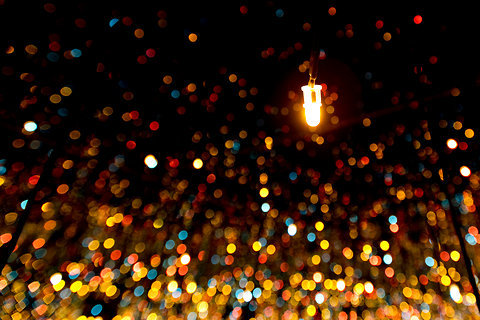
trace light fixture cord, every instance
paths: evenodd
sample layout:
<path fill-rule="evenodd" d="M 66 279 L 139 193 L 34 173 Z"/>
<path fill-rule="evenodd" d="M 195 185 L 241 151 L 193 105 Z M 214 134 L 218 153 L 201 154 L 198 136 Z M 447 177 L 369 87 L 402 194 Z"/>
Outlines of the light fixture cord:
<path fill-rule="evenodd" d="M 317 26 L 313 19 L 312 21 L 312 25 L 311 27 L 313 32 L 312 36 L 313 36 L 311 53 L 309 67 L 309 75 L 310 77 L 309 82 L 309 86 L 313 88 L 314 84 L 315 86 L 315 81 L 318 75 L 318 70 L 319 50 L 319 46 L 317 34 L 317 29 L 316 31 Z"/>

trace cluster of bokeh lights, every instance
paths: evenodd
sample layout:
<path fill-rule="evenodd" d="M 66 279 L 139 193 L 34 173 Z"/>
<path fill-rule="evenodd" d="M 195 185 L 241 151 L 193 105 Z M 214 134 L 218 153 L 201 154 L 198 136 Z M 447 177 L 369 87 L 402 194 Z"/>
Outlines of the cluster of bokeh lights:
<path fill-rule="evenodd" d="M 365 115 L 354 127 L 364 139 L 338 139 L 321 128 L 324 124 L 337 129 L 344 123 L 333 104 L 345 97 L 337 87 L 323 83 L 315 88 L 319 111 L 322 104 L 322 121 L 317 130 L 303 128 L 302 99 L 296 83 L 286 95 L 283 107 L 258 102 L 259 88 L 244 74 L 222 67 L 214 80 L 184 80 L 174 72 L 163 72 L 154 86 L 178 119 L 200 111 L 207 118 L 218 112 L 217 123 L 212 128 L 194 127 L 182 152 L 159 149 L 158 142 L 164 119 L 134 100 L 137 94 L 123 79 L 114 79 L 122 103 L 97 106 L 88 119 L 99 126 L 108 123 L 114 134 L 98 133 L 89 127 L 67 128 L 67 137 L 50 173 L 42 172 L 46 156 L 0 158 L 0 200 L 8 210 L 1 219 L 0 248 L 10 243 L 20 216 L 25 213 L 27 198 L 35 202 L 17 248 L 0 274 L 1 319 L 150 320 L 245 319 L 263 320 L 346 319 L 477 319 L 476 300 L 464 266 L 463 255 L 449 221 L 453 205 L 460 213 L 465 242 L 475 270 L 480 267 L 480 240 L 476 210 L 480 195 L 480 175 L 475 164 L 463 158 L 453 162 L 450 157 L 477 150 L 478 129 L 468 127 L 466 119 L 412 120 L 375 131 L 376 119 Z M 68 118 L 76 87 L 57 77 L 55 86 L 42 84 L 35 73 L 16 73 L 13 67 L 3 67 L 2 77 L 20 77 L 27 93 L 19 103 L 20 112 L 16 135 L 10 139 L 12 150 L 34 154 L 48 144 L 48 133 Z M 7 58 L 21 53 L 34 64 L 38 60 L 39 68 L 62 63 L 83 63 L 89 55 L 91 42 L 67 46 L 58 34 L 51 34 L 46 44 L 9 45 L 4 53 Z M 105 32 L 116 32 L 137 41 L 134 66 L 153 64 L 163 51 L 141 42 L 153 30 L 134 18 L 117 14 L 105 20 Z M 309 66 L 300 39 L 287 48 L 256 48 L 258 59 L 284 61 L 298 56 L 296 67 L 303 77 Z M 374 50 L 396 41 L 397 34 L 377 18 L 369 22 L 376 32 Z M 453 163 L 446 193 L 439 186 L 439 156 Z M 160 32 L 168 31 L 169 17 L 164 9 L 154 13 L 154 28 Z M 204 38 L 199 30 L 184 30 L 185 46 L 201 46 Z M 358 36 L 353 24 L 343 24 L 334 36 L 347 42 Z M 288 10 L 275 5 L 270 18 L 279 23 L 288 17 Z M 110 79 L 112 75 L 109 64 L 96 61 L 92 69 Z M 44 174 L 48 181 L 35 198 L 29 197 Z M 375 90 L 382 87 L 381 81 L 370 82 L 373 74 L 366 72 L 363 79 Z M 85 30 L 89 21 L 77 17 L 73 22 L 75 30 Z M 408 24 L 416 27 L 425 23 L 421 15 L 408 17 Z M 302 17 L 298 29 L 308 34 L 312 25 Z M 247 17 L 251 12 L 243 2 L 235 14 Z M 42 9 L 49 14 L 56 12 L 56 5 L 47 2 Z M 457 87 L 446 92 L 453 100 L 462 93 Z M 248 126 L 235 119 L 246 114 L 253 124 Z M 333 5 L 326 14 L 333 19 L 338 13 Z M 315 113 L 312 128 L 320 124 L 320 114 Z M 231 103 L 239 110 L 221 113 Z M 265 127 L 265 119 L 276 119 L 271 128 Z M 429 55 L 426 59 L 434 66 L 438 57 Z M 34 109 L 39 99 L 48 107 Z M 411 100 L 409 106 L 416 111 L 419 102 Z M 320 50 L 319 59 L 326 59 L 326 50 Z M 431 133 L 437 128 L 443 135 Z"/>

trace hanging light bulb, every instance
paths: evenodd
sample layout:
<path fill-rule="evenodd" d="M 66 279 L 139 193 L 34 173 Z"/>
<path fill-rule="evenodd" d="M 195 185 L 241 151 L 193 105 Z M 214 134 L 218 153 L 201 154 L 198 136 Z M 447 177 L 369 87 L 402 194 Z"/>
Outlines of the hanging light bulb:
<path fill-rule="evenodd" d="M 302 90 L 304 95 L 304 104 L 306 121 L 308 125 L 312 127 L 316 127 L 320 122 L 320 117 L 321 97 L 321 93 L 322 85 L 315 85 L 315 81 L 311 79 L 308 85 L 302 86 Z"/>
<path fill-rule="evenodd" d="M 311 53 L 309 68 L 309 80 L 308 85 L 302 86 L 302 90 L 304 95 L 304 104 L 306 121 L 308 125 L 312 127 L 316 127 L 320 122 L 320 108 L 322 104 L 321 101 L 321 93 L 322 85 L 315 85 L 315 81 L 317 77 L 318 71 L 318 63 L 319 51 L 315 48 L 318 46 L 314 45 L 314 49 Z"/>

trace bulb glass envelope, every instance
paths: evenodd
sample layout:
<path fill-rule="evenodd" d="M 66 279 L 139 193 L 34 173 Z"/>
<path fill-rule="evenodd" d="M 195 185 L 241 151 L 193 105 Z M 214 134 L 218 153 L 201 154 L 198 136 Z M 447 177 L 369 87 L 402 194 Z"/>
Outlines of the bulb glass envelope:
<path fill-rule="evenodd" d="M 322 85 L 314 85 L 313 87 L 309 85 L 306 85 L 301 88 L 303 92 L 304 96 L 304 105 L 305 111 L 306 121 L 308 125 L 313 127 L 317 126 L 320 122 L 320 117 L 321 97 L 321 91 Z"/>

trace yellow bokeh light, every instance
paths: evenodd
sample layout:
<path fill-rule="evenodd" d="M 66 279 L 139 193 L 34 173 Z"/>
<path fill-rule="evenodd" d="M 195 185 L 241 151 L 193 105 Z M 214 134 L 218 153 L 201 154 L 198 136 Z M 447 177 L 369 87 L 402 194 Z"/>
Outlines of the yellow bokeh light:
<path fill-rule="evenodd" d="M 178 283 L 176 281 L 172 280 L 173 281 L 170 281 L 167 287 L 167 289 L 169 292 L 173 292 L 177 290 L 178 286 Z"/>
<path fill-rule="evenodd" d="M 368 255 L 372 253 L 372 247 L 369 245 L 367 244 L 363 246 L 363 252 Z"/>
<path fill-rule="evenodd" d="M 404 191 L 402 190 L 398 190 L 396 195 L 399 200 L 404 200 L 406 197 L 406 195 Z"/>
<path fill-rule="evenodd" d="M 317 231 L 322 231 L 324 228 L 324 223 L 320 221 L 318 221 L 317 223 L 316 221 L 315 227 Z"/>
<path fill-rule="evenodd" d="M 80 281 L 75 281 L 75 282 L 71 284 L 70 289 L 73 292 L 77 292 L 82 286 L 82 282 Z"/>
<path fill-rule="evenodd" d="M 112 107 L 108 107 L 108 106 L 102 109 L 102 113 L 106 116 L 108 116 L 112 115 L 114 111 Z"/>
<path fill-rule="evenodd" d="M 151 286 L 152 290 L 153 289 L 159 290 L 161 288 L 162 284 L 161 282 L 157 280 L 158 281 L 153 282 Z"/>
<path fill-rule="evenodd" d="M 198 158 L 194 160 L 193 162 L 193 166 L 195 169 L 199 169 L 202 168 L 203 164 L 203 161 L 199 158 Z"/>
<path fill-rule="evenodd" d="M 269 279 L 267 279 L 263 284 L 264 289 L 267 290 L 271 290 L 273 287 L 273 282 Z"/>
<path fill-rule="evenodd" d="M 229 285 L 225 285 L 222 289 L 222 294 L 226 296 L 230 294 L 232 290 L 231 286 Z"/>
<path fill-rule="evenodd" d="M 463 127 L 463 126 L 462 122 L 458 121 L 455 121 L 453 125 L 454 129 L 459 130 Z"/>
<path fill-rule="evenodd" d="M 322 273 L 319 272 L 316 272 L 315 274 L 314 272 L 313 279 L 316 283 L 322 282 L 323 278 L 323 277 Z"/>
<path fill-rule="evenodd" d="M 187 286 L 186 290 L 187 292 L 187 293 L 191 294 L 196 291 L 197 287 L 197 284 L 194 282 L 190 282 Z"/>
<path fill-rule="evenodd" d="M 72 168 L 74 164 L 75 163 L 71 160 L 67 160 L 63 162 L 62 167 L 67 170 Z"/>
<path fill-rule="evenodd" d="M 320 247 L 324 250 L 328 249 L 329 245 L 329 242 L 326 240 L 322 240 L 320 243 Z"/>
<path fill-rule="evenodd" d="M 54 285 L 53 286 L 53 287 L 55 291 L 58 291 L 62 290 L 65 285 L 65 281 L 63 280 L 60 281 L 60 282 Z"/>
<path fill-rule="evenodd" d="M 254 251 L 258 251 L 260 250 L 262 246 L 260 242 L 259 241 L 255 241 L 252 246 L 252 247 Z"/>
<path fill-rule="evenodd" d="M 352 259 L 354 254 L 352 250 L 350 248 L 346 247 L 343 250 L 343 252 L 344 256 L 348 259 Z"/>
<path fill-rule="evenodd" d="M 442 275 L 441 282 L 444 286 L 449 286 L 451 283 L 451 279 L 448 275 L 444 275 L 443 277 Z"/>
<path fill-rule="evenodd" d="M 64 96 L 70 96 L 72 93 L 72 89 L 69 87 L 64 87 L 60 89 L 60 94 Z"/>
<path fill-rule="evenodd" d="M 152 314 L 149 314 L 146 320 L 157 320 L 157 315 L 154 313 L 150 313 Z"/>
<path fill-rule="evenodd" d="M 468 138 L 473 138 L 474 136 L 474 131 L 471 129 L 466 129 L 465 132 L 465 136 Z"/>
<path fill-rule="evenodd" d="M 308 315 L 312 317 L 316 314 L 316 307 L 313 305 L 309 305 L 306 309 Z"/>
<path fill-rule="evenodd" d="M 109 238 L 104 241 L 103 246 L 107 249 L 109 249 L 113 247 L 115 243 L 115 240 L 113 238 Z"/>
<path fill-rule="evenodd" d="M 330 290 L 331 289 L 333 285 L 333 281 L 330 279 L 326 279 L 324 283 L 324 287 L 328 290 Z"/>
<path fill-rule="evenodd" d="M 82 285 L 82 287 L 78 290 L 78 294 L 79 296 L 83 296 L 87 294 L 89 291 L 89 286 L 87 285 Z"/>
<path fill-rule="evenodd" d="M 89 250 L 93 251 L 97 249 L 98 248 L 100 244 L 98 240 L 94 240 L 90 242 L 88 246 Z"/>
<path fill-rule="evenodd" d="M 57 104 L 61 102 L 62 99 L 60 95 L 56 94 L 52 94 L 54 95 L 51 95 L 49 100 L 53 103 Z"/>
<path fill-rule="evenodd" d="M 271 255 L 273 255 L 276 251 L 276 247 L 273 245 L 269 245 L 267 248 L 267 253 Z"/>
<path fill-rule="evenodd" d="M 353 276 L 353 274 L 355 271 L 356 270 L 351 267 L 346 267 L 345 270 L 345 274 L 349 277 Z"/>
<path fill-rule="evenodd" d="M 153 226 L 157 229 L 158 229 L 162 227 L 164 223 L 162 219 L 156 219 L 154 222 Z"/>
<path fill-rule="evenodd" d="M 476 298 L 473 293 L 467 293 L 465 296 L 465 298 L 466 302 L 470 305 L 472 305 L 476 303 Z"/>
<path fill-rule="evenodd" d="M 388 242 L 384 240 L 382 242 L 381 240 L 380 247 L 383 251 L 385 251 L 389 250 L 390 246 Z"/>
<path fill-rule="evenodd" d="M 364 285 L 361 283 L 357 283 L 354 287 L 353 289 L 355 293 L 355 294 L 359 295 L 363 293 L 364 289 Z"/>
<path fill-rule="evenodd" d="M 204 312 L 208 311 L 208 303 L 205 301 L 201 301 L 197 306 L 198 313 L 199 312 Z"/>
<path fill-rule="evenodd" d="M 236 245 L 232 243 L 230 243 L 227 247 L 227 252 L 230 254 L 234 253 L 236 250 Z"/>
<path fill-rule="evenodd" d="M 112 297 L 117 291 L 117 287 L 113 285 L 110 285 L 105 292 L 108 297 Z"/>
<path fill-rule="evenodd" d="M 259 193 L 262 198 L 264 198 L 268 196 L 269 192 L 270 191 L 266 188 L 261 188 L 260 192 Z"/>
<path fill-rule="evenodd" d="M 460 253 L 457 251 L 455 250 L 451 252 L 450 255 L 451 259 L 454 261 L 458 261 L 460 258 Z"/>

